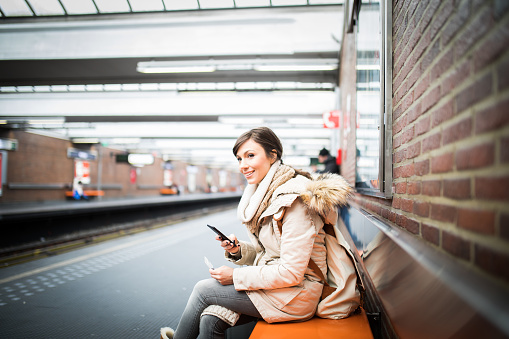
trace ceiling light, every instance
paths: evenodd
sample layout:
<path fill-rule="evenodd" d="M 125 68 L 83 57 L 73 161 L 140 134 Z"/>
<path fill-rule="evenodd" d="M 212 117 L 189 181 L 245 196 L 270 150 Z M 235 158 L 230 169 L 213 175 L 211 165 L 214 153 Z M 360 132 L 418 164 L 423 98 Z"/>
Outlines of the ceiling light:
<path fill-rule="evenodd" d="M 73 141 L 71 142 L 76 143 L 81 143 L 90 144 L 99 143 L 99 139 L 97 138 L 75 138 L 71 140 Z"/>
<path fill-rule="evenodd" d="M 338 60 L 333 58 L 323 59 L 259 59 L 213 60 L 215 59 L 186 61 L 159 61 L 139 62 L 137 65 L 137 71 L 141 73 L 200 73 L 220 71 L 271 71 L 275 72 L 280 71 L 329 71 L 338 69 Z"/>
<path fill-rule="evenodd" d="M 303 65 L 294 64 L 292 65 L 259 65 L 254 67 L 254 70 L 259 71 L 329 71 L 334 70 L 338 68 L 337 63 L 336 65 L 332 64 L 327 64 L 321 65 L 317 64 Z"/>

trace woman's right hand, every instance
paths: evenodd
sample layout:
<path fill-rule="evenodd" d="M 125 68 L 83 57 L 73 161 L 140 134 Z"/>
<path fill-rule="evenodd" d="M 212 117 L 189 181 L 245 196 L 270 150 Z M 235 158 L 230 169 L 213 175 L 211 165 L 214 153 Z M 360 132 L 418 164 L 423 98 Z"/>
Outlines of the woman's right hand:
<path fill-rule="evenodd" d="M 222 241 L 221 240 L 219 236 L 216 236 L 216 240 L 221 241 L 220 245 L 228 252 L 231 254 L 237 254 L 240 249 L 240 245 L 238 245 L 238 240 L 234 234 L 231 234 L 227 237 L 235 243 L 235 245 L 231 244 L 228 240 Z"/>

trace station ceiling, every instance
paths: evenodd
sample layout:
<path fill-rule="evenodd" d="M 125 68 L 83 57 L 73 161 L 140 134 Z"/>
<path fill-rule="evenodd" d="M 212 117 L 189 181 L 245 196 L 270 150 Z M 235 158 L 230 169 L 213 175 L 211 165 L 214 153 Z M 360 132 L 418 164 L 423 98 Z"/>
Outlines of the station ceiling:
<path fill-rule="evenodd" d="M 338 108 L 338 77 L 339 55 L 343 25 L 344 1 L 260 0 L 200 0 L 184 1 L 154 0 L 0 0 L 0 126 L 27 130 L 70 139 L 74 142 L 94 142 L 131 152 L 156 152 L 171 160 L 182 160 L 192 163 L 223 167 L 236 166 L 231 149 L 236 138 L 247 129 L 262 125 L 272 127 L 283 141 L 288 162 L 303 167 L 323 147 L 334 148 L 337 130 L 324 128 L 323 115 Z"/>

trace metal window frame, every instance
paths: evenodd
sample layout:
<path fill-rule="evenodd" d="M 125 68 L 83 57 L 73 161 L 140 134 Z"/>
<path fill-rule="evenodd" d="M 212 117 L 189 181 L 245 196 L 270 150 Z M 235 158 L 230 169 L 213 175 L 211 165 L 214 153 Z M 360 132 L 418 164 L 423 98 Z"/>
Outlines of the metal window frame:
<path fill-rule="evenodd" d="M 392 40 L 392 0 L 380 0 L 380 6 L 381 40 L 380 53 L 381 51 L 380 88 L 380 119 L 379 124 L 380 128 L 379 151 L 379 176 L 378 174 L 379 185 L 379 189 L 361 188 L 357 188 L 357 192 L 366 195 L 374 196 L 388 199 L 392 198 L 393 191 L 392 188 L 393 175 L 392 152 L 393 148 L 392 133 Z"/>

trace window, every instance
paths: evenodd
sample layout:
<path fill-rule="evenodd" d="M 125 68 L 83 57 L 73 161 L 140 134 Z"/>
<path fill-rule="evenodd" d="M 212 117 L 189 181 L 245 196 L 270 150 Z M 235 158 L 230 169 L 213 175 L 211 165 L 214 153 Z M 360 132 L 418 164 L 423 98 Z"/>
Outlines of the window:
<path fill-rule="evenodd" d="M 356 188 L 359 193 L 389 198 L 392 196 L 392 41 L 392 14 L 391 1 L 387 0 L 363 0 L 360 4 L 356 34 L 356 43 L 357 61 L 356 68 L 357 78 L 356 85 L 357 107 L 356 164 Z"/>

